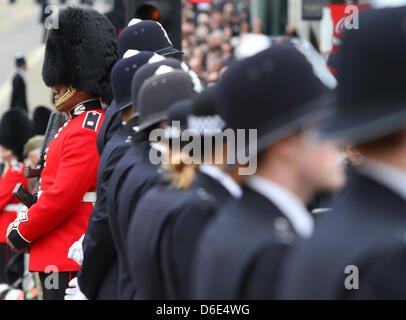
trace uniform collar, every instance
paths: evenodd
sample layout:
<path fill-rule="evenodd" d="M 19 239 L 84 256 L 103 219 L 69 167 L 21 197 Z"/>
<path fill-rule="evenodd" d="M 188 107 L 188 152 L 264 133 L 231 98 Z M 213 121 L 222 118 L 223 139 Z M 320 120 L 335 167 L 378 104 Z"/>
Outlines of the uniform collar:
<path fill-rule="evenodd" d="M 308 238 L 312 235 L 314 227 L 314 222 L 311 216 L 300 199 L 290 191 L 267 179 L 257 176 L 250 176 L 245 180 L 246 185 L 256 192 L 262 195 L 275 205 L 286 217 L 291 223 L 298 235 L 304 238 Z"/>
<path fill-rule="evenodd" d="M 92 99 L 84 101 L 78 104 L 69 111 L 69 113 L 72 119 L 73 119 L 83 113 L 90 110 L 99 110 L 103 109 L 101 104 L 100 99 L 96 98 L 97 99 Z"/>
<path fill-rule="evenodd" d="M 25 76 L 25 72 L 22 68 L 18 68 L 17 71 L 17 72 L 23 79 Z"/>
<path fill-rule="evenodd" d="M 226 173 L 220 169 L 212 165 L 209 165 L 205 164 L 200 166 L 200 171 L 205 174 L 209 176 L 215 180 L 219 183 L 235 198 L 240 198 L 242 194 L 242 190 L 240 186 Z"/>

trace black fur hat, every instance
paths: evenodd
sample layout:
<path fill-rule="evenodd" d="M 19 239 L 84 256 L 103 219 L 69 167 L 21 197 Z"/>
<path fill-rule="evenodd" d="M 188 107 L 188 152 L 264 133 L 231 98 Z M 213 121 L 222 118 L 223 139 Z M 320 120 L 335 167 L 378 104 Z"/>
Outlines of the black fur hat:
<path fill-rule="evenodd" d="M 59 11 L 58 28 L 50 30 L 46 43 L 45 60 L 43 65 L 42 74 L 43 79 L 46 85 L 50 87 L 58 85 L 71 86 L 75 89 L 80 90 L 85 90 L 96 96 L 101 98 L 105 103 L 111 103 L 112 97 L 110 82 L 110 73 L 113 66 L 118 59 L 116 36 L 115 28 L 104 15 L 92 9 L 88 9 L 72 7 L 68 7 Z"/>
<path fill-rule="evenodd" d="M 37 106 L 34 111 L 33 114 L 33 123 L 34 131 L 35 135 L 45 135 L 45 133 L 48 123 L 51 112 L 51 110 L 46 107 L 42 106 Z"/>
<path fill-rule="evenodd" d="M 23 151 L 24 145 L 27 141 L 27 140 L 33 136 L 33 130 L 32 123 L 24 111 L 17 109 L 12 109 L 4 113 L 0 121 L 0 145 L 10 150 L 18 157 L 19 161 L 23 161 Z"/>

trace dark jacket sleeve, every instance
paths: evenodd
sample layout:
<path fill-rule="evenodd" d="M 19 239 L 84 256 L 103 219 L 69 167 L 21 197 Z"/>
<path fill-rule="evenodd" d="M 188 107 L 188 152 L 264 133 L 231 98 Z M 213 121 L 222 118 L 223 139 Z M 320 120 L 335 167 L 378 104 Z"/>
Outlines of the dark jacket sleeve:
<path fill-rule="evenodd" d="M 111 265 L 116 258 L 116 253 L 108 221 L 109 216 L 107 208 L 107 192 L 109 180 L 116 164 L 127 149 L 123 148 L 118 148 L 113 151 L 108 159 L 102 177 L 102 181 L 98 187 L 100 191 L 97 195 L 97 201 L 90 217 L 87 231 L 83 242 L 84 254 L 84 259 L 81 268 L 78 273 L 78 280 L 81 291 L 90 299 L 94 299 L 98 293 L 99 287 Z"/>
<path fill-rule="evenodd" d="M 164 276 L 168 281 L 168 294 L 170 299 L 185 299 L 189 297 L 191 293 L 190 283 L 196 247 L 202 231 L 205 227 L 213 215 L 215 209 L 209 202 L 195 199 L 195 201 L 190 201 L 184 205 L 177 208 L 169 221 L 163 231 L 163 237 L 168 243 L 164 244 L 165 252 L 161 251 L 163 256 L 162 260 Z"/>

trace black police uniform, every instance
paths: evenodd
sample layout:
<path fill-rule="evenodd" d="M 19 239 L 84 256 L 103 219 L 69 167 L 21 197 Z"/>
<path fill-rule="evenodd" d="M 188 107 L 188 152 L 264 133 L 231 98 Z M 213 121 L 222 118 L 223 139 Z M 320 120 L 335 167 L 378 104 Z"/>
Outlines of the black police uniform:
<path fill-rule="evenodd" d="M 117 256 L 109 226 L 109 216 L 107 208 L 107 191 L 109 180 L 116 165 L 129 148 L 133 132 L 132 127 L 138 123 L 138 117 L 132 117 L 125 126 L 121 125 L 122 111 L 128 108 L 132 108 L 131 91 L 131 81 L 137 69 L 144 64 L 153 56 L 153 52 L 141 52 L 129 58 L 119 60 L 114 66 L 111 73 L 111 81 L 114 100 L 109 107 L 107 113 L 107 120 L 103 121 L 102 130 L 98 136 L 98 151 L 102 152 L 98 175 L 99 180 L 98 199 L 89 222 L 88 231 L 84 243 L 85 256 L 79 281 L 79 288 L 84 285 L 88 288 L 83 289 L 88 298 L 95 298 L 97 292 L 97 298 L 106 299 L 116 298 L 117 292 L 116 288 L 118 268 Z M 92 274 L 92 268 L 98 270 Z"/>
<path fill-rule="evenodd" d="M 120 128 L 122 120 L 121 118 L 121 114 L 116 110 L 115 110 L 108 108 L 105 115 L 105 118 L 100 128 L 97 138 L 96 142 L 99 155 L 101 155 L 104 147 L 107 142 L 112 136 L 117 129 Z"/>
<path fill-rule="evenodd" d="M 161 231 L 166 222 L 168 210 L 184 194 L 184 190 L 171 187 L 166 179 L 162 178 L 141 198 L 132 217 L 128 231 L 127 248 L 129 248 L 128 257 L 130 272 L 134 285 L 137 284 L 136 299 L 165 299 L 167 296 L 167 291 L 162 273 L 161 249 Z"/>
<path fill-rule="evenodd" d="M 280 298 L 287 299 L 406 299 L 406 276 L 404 272 L 406 265 L 405 248 L 406 217 L 404 213 L 406 209 L 406 201 L 391 190 L 363 174 L 357 174 L 353 182 L 340 200 L 336 202 L 334 210 L 321 218 L 312 238 L 305 242 L 289 256 L 280 289 Z M 346 278 L 352 275 L 357 276 L 352 272 L 346 271 L 347 266 L 357 266 L 359 278 L 359 289 L 353 289 L 346 287 Z"/>
<path fill-rule="evenodd" d="M 28 112 L 28 107 L 26 97 L 26 87 L 25 82 L 22 76 L 18 73 L 16 73 L 13 78 L 12 83 L 12 92 L 10 104 L 10 108 L 20 108 L 25 111 Z"/>
<path fill-rule="evenodd" d="M 88 299 L 113 299 L 117 298 L 116 284 L 117 280 L 117 257 L 108 221 L 109 216 L 107 206 L 107 196 L 109 181 L 117 163 L 130 147 L 129 138 L 133 131 L 122 126 L 114 134 L 104 147 L 103 152 L 100 158 L 97 183 L 97 201 L 90 217 L 87 231 L 83 243 L 84 258 L 82 266 L 78 273 L 78 280 L 80 289 Z"/>
<path fill-rule="evenodd" d="M 118 224 L 120 235 L 121 245 L 125 246 L 126 244 L 128 225 L 132 214 L 136 205 L 140 198 L 151 186 L 155 184 L 161 170 L 159 166 L 151 163 L 149 156 L 150 145 L 148 141 L 137 142 L 141 149 L 142 149 L 134 160 L 134 164 L 123 182 L 117 197 L 118 203 L 118 209 L 116 217 Z"/>
<path fill-rule="evenodd" d="M 185 190 L 174 187 L 171 183 L 169 178 L 164 173 L 157 181 L 157 182 L 139 201 L 130 223 L 128 231 L 127 241 L 129 265 L 133 282 L 137 285 L 136 299 L 162 299 L 167 297 L 162 275 L 162 264 L 160 258 L 160 248 L 161 230 L 166 220 L 168 208 L 176 204 L 185 192 Z M 168 122 L 170 128 L 173 121 L 179 121 L 181 132 L 187 127 L 187 117 L 190 112 L 192 104 L 192 99 L 175 102 L 169 109 Z M 172 141 L 180 137 L 176 135 L 171 135 L 167 137 Z"/>
<path fill-rule="evenodd" d="M 232 197 L 229 191 L 213 178 L 199 171 L 195 180 L 187 191 L 173 190 L 158 185 L 149 195 L 150 197 L 166 188 L 167 192 L 164 199 L 159 198 L 159 203 L 149 207 L 148 211 L 143 211 L 149 198 L 143 198 L 134 213 L 129 230 L 128 246 L 133 245 L 135 249 L 130 251 L 129 257 L 132 275 L 137 287 L 137 297 L 144 299 L 149 299 L 153 297 L 169 299 L 184 299 L 190 297 L 190 274 L 197 242 L 201 231 L 215 214 L 220 206 Z M 153 265 L 154 269 L 147 267 Z"/>
<path fill-rule="evenodd" d="M 247 186 L 243 186 L 243 196 L 238 200 L 230 201 L 217 215 L 207 227 L 196 250 L 197 254 L 193 274 L 193 298 L 200 299 L 263 299 L 272 297 L 275 283 L 278 278 L 281 262 L 287 250 L 294 240 L 295 235 L 292 227 L 281 211 L 270 201 Z"/>
<path fill-rule="evenodd" d="M 335 203 L 333 211 L 322 218 L 316 228 L 313 238 L 301 245 L 288 261 L 281 292 L 281 298 L 336 299 L 405 299 L 405 237 L 406 219 L 405 215 L 406 203 L 402 186 L 406 169 L 400 165 L 398 169 L 394 169 L 383 158 L 379 164 L 372 151 L 361 166 L 357 168 L 358 172 L 347 190 Z M 355 146 L 370 143 L 370 149 L 377 153 L 383 150 L 377 140 L 404 130 L 406 115 L 404 107 L 405 91 L 401 83 L 406 71 L 406 64 L 403 58 L 406 54 L 403 23 L 406 15 L 406 5 L 393 8 L 369 9 L 360 13 L 360 29 L 345 32 L 338 60 L 340 83 L 337 89 L 337 98 L 339 105 L 337 112 L 318 129 L 320 137 L 326 139 L 338 139 L 349 142 Z M 392 156 L 404 147 L 403 142 L 385 145 L 385 153 Z M 375 38 L 381 39 L 380 50 L 376 50 Z M 375 53 L 367 59 L 361 59 L 371 52 Z M 351 57 L 358 57 L 354 61 Z"/>
<path fill-rule="evenodd" d="M 107 201 L 108 201 L 109 224 L 118 258 L 118 267 L 119 265 L 117 284 L 117 297 L 120 299 L 132 299 L 135 293 L 135 289 L 132 284 L 128 271 L 125 242 L 122 239 L 122 235 L 121 231 L 123 227 L 120 225 L 119 210 L 119 196 L 123 187 L 124 182 L 131 169 L 142 159 L 144 154 L 147 153 L 150 147 L 148 141 L 138 141 L 131 144 L 129 149 L 117 164 L 111 177 L 108 189 Z M 140 181 L 133 181 L 138 185 Z"/>

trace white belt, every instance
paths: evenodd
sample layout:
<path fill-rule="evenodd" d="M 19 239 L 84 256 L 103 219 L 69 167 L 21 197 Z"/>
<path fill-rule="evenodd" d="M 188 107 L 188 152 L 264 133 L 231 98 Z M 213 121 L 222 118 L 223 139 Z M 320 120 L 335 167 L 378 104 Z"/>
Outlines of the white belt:
<path fill-rule="evenodd" d="M 87 192 L 84 196 L 82 200 L 82 202 L 85 202 L 96 203 L 97 198 L 97 194 L 94 190 L 94 192 Z M 40 190 L 38 194 L 38 198 L 39 198 L 43 191 Z"/>
<path fill-rule="evenodd" d="M 13 211 L 18 213 L 23 206 L 23 204 L 19 203 L 21 204 L 9 204 L 4 207 L 3 211 L 13 212 Z"/>

